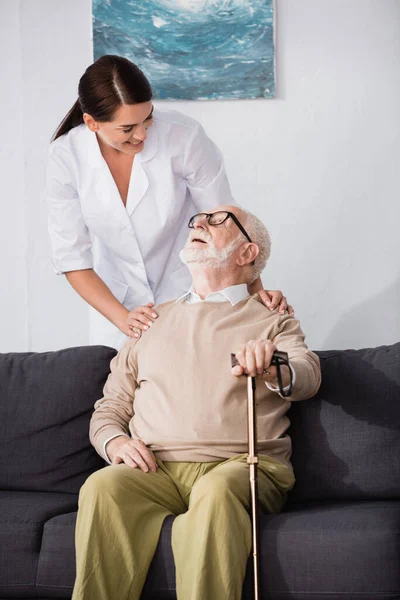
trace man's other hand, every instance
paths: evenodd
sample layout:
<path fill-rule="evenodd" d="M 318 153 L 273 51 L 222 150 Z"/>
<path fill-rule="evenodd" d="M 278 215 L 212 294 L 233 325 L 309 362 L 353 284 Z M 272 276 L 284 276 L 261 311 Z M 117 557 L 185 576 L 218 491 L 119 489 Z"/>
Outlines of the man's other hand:
<path fill-rule="evenodd" d="M 275 366 L 271 366 L 272 355 L 278 349 L 270 340 L 262 339 L 260 340 L 252 340 L 241 346 L 235 354 L 239 364 L 232 368 L 232 374 L 236 376 L 240 376 L 244 374 L 254 377 L 258 375 L 263 375 L 263 380 L 276 388 L 278 386 L 277 375 L 277 370 Z M 281 367 L 283 387 L 290 384 L 290 375 L 289 368 L 285 365 Z"/>
<path fill-rule="evenodd" d="M 118 464 L 123 463 L 133 468 L 138 468 L 144 472 L 156 472 L 158 467 L 153 452 L 149 450 L 142 440 L 129 438 L 125 436 L 118 436 L 107 442 L 105 450 L 112 464 Z"/>

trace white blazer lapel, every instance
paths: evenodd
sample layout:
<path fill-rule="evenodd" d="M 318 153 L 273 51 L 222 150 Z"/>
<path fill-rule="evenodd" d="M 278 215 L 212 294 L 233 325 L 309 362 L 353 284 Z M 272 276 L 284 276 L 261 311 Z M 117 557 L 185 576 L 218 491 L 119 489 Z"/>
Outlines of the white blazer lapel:
<path fill-rule="evenodd" d="M 137 155 L 134 161 L 131 174 L 126 206 L 126 212 L 130 217 L 137 206 L 142 199 L 148 188 L 149 183 L 148 178 L 142 164 Z"/>
<path fill-rule="evenodd" d="M 126 208 L 127 213 L 130 217 L 144 196 L 149 186 L 149 181 L 146 172 L 146 162 L 152 159 L 156 153 L 158 144 L 157 137 L 157 127 L 156 116 L 154 122 L 148 130 L 148 135 L 143 148 L 142 152 L 136 155 L 133 164 L 129 187 Z"/>

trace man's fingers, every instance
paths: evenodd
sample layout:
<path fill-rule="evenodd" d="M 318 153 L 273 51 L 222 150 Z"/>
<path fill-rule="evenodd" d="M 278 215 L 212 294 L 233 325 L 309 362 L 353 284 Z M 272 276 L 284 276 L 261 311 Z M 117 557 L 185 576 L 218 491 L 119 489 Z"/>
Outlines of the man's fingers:
<path fill-rule="evenodd" d="M 123 459 L 122 459 L 124 463 L 125 464 L 130 467 L 133 468 L 137 468 L 138 466 L 134 460 L 127 454 L 124 454 Z"/>
<path fill-rule="evenodd" d="M 264 381 L 265 381 L 273 385 L 274 385 L 277 377 L 277 372 L 276 367 L 272 366 L 269 366 L 267 370 L 268 372 L 263 375 Z"/>
<path fill-rule="evenodd" d="M 142 440 L 136 439 L 129 439 L 128 441 L 124 441 L 117 449 L 114 454 L 112 461 L 112 464 L 118 464 L 122 462 L 133 468 L 138 468 L 144 472 L 153 471 L 151 472 L 156 472 L 158 467 L 154 454 L 149 450 Z"/>
<path fill-rule="evenodd" d="M 293 306 L 289 305 L 288 305 L 287 309 L 290 316 L 294 316 L 294 310 Z"/>
<path fill-rule="evenodd" d="M 264 354 L 264 369 L 266 370 L 270 370 L 270 365 L 274 351 L 277 349 L 275 345 L 268 341 L 265 343 Z"/>
<path fill-rule="evenodd" d="M 122 458 L 124 463 L 134 468 L 138 468 L 144 472 L 149 472 L 149 467 L 143 459 L 139 451 L 134 447 L 130 447 L 125 445 L 120 451 L 120 455 Z"/>
<path fill-rule="evenodd" d="M 246 370 L 245 368 L 246 373 L 254 377 L 256 374 L 256 368 L 255 349 L 254 347 L 247 345 L 246 348 L 245 358 L 246 360 Z"/>
<path fill-rule="evenodd" d="M 157 470 L 157 464 L 154 455 L 141 440 L 134 440 L 133 444 L 140 458 L 150 470 L 155 471 Z M 136 460 L 136 457 L 133 458 Z"/>
<path fill-rule="evenodd" d="M 143 472 L 147 472 L 150 470 L 149 467 L 146 462 L 143 458 L 138 450 L 134 453 L 130 452 L 130 457 Z"/>
<path fill-rule="evenodd" d="M 240 376 L 243 374 L 244 370 L 240 365 L 237 365 L 233 367 L 231 373 L 235 376 Z"/>
<path fill-rule="evenodd" d="M 265 368 L 265 348 L 263 344 L 262 344 L 257 343 L 255 349 L 255 358 L 257 374 L 262 374 Z"/>
<path fill-rule="evenodd" d="M 241 374 L 245 372 L 247 368 L 245 352 L 246 348 L 244 345 L 240 350 L 236 352 L 236 358 L 239 364 L 240 365 L 235 365 L 241 367 Z"/>
<path fill-rule="evenodd" d="M 273 353 L 276 349 L 276 346 L 268 340 L 250 340 L 246 345 L 241 347 L 239 351 L 236 352 L 236 358 L 239 364 L 233 367 L 231 371 L 233 375 L 238 376 L 245 374 L 249 375 L 253 377 L 260 375 L 268 368 L 271 362 Z"/>

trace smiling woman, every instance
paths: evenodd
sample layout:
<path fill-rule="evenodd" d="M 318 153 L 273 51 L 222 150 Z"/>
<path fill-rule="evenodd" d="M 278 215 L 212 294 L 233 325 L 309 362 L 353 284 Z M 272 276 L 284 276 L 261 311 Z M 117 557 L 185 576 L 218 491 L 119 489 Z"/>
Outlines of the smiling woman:
<path fill-rule="evenodd" d="M 191 280 L 187 267 L 179 261 L 179 252 L 186 245 L 188 218 L 202 210 L 209 210 L 223 201 L 235 205 L 219 151 L 198 122 L 176 111 L 153 109 L 151 85 L 139 68 L 128 60 L 119 56 L 105 55 L 89 66 L 79 81 L 78 99 L 57 130 L 49 151 L 47 175 L 47 199 L 49 211 L 49 227 L 55 272 L 65 275 L 70 284 L 90 306 L 90 342 L 120 348 L 128 336 L 134 336 L 152 326 L 157 316 L 152 306 L 180 296 L 190 288 Z M 266 294 L 259 279 L 252 286 L 251 293 L 260 290 L 260 296 L 274 308 L 282 298 L 281 309 L 286 309 L 286 301 L 280 292 Z"/>
<path fill-rule="evenodd" d="M 109 149 L 113 149 L 133 156 L 142 150 L 147 136 L 147 129 L 152 125 L 154 108 L 150 101 L 137 104 L 125 104 L 117 109 L 111 122 L 97 122 L 93 116 L 85 113 L 83 116 L 84 121 L 90 130 L 97 134 L 99 145 L 103 154 L 107 151 L 110 156 L 118 156 Z"/>

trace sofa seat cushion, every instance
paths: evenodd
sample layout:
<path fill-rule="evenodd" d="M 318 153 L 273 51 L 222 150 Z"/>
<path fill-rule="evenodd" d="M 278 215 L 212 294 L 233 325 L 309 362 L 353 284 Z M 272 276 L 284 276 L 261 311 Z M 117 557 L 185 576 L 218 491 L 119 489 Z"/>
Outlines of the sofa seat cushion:
<path fill-rule="evenodd" d="M 42 543 L 37 573 L 37 594 L 44 597 L 65 598 L 70 598 L 72 593 L 75 577 L 76 570 L 75 563 L 75 528 L 77 511 L 57 516 L 50 519 L 44 524 Z"/>
<path fill-rule="evenodd" d="M 14 597 L 27 598 L 36 596 L 36 582 L 37 568 L 44 524 L 54 516 L 76 510 L 78 497 L 73 494 L 45 493 L 32 492 L 0 492 L 0 594 L 0 598 Z"/>
<path fill-rule="evenodd" d="M 43 597 L 56 598 L 71 598 L 75 577 L 75 556 L 74 537 L 77 512 L 60 515 L 50 519 L 44 526 L 43 537 L 37 573 L 37 594 Z M 148 576 L 143 593 L 144 597 L 154 593 L 157 600 L 170 597 L 175 598 L 175 570 L 171 546 L 171 531 L 174 517 L 170 516 L 165 519 L 160 539 Z"/>
<path fill-rule="evenodd" d="M 400 501 L 359 501 L 359 502 L 309 503 L 281 514 L 264 516 L 260 524 L 261 560 L 261 581 L 271 600 L 289 597 L 293 600 L 314 600 L 319 597 L 328 600 L 337 600 L 341 598 L 348 600 L 370 600 L 400 598 Z"/>
<path fill-rule="evenodd" d="M 289 511 L 276 515 L 263 515 L 260 520 L 260 555 L 262 588 L 272 600 L 281 600 L 286 597 L 296 600 L 312 600 L 322 597 L 326 600 L 337 600 L 342 597 L 348 600 L 375 600 L 380 597 L 386 600 L 399 597 L 400 585 L 400 503 L 395 501 L 362 501 L 356 502 L 317 503 L 299 504 Z M 37 578 L 37 594 L 43 597 L 56 598 L 71 598 L 75 574 L 74 533 L 76 514 L 70 513 L 54 517 L 45 524 Z M 173 517 L 168 517 L 165 521 L 155 556 L 148 575 L 143 594 L 143 598 L 175 598 L 175 570 L 170 540 Z M 251 600 L 251 561 L 244 588 L 244 598 Z"/>

